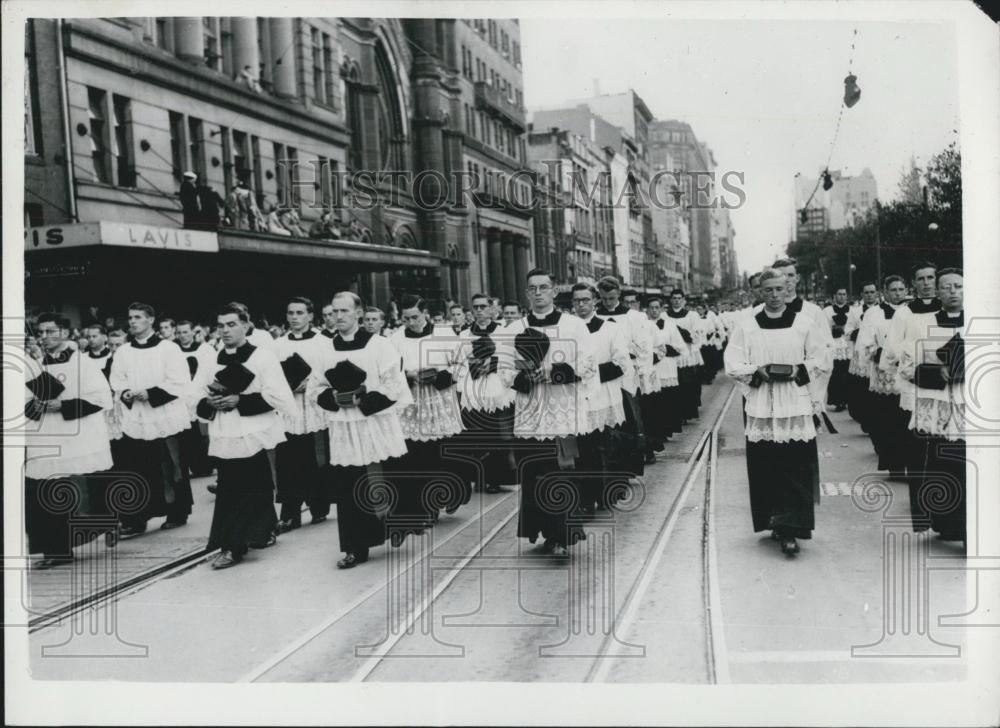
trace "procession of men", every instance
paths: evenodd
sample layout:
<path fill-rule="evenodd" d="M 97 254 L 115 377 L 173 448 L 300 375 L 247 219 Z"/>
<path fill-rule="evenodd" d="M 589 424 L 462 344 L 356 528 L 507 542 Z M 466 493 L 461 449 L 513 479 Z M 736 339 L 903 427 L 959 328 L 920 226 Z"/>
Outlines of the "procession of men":
<path fill-rule="evenodd" d="M 118 519 L 105 537 L 108 545 L 146 533 L 150 519 L 164 517 L 160 530 L 184 527 L 194 505 L 190 478 L 216 471 L 215 504 L 207 548 L 219 550 L 212 568 L 228 569 L 302 526 L 306 510 L 313 525 L 337 517 L 339 569 L 366 563 L 379 546 L 398 547 L 469 505 L 474 490 L 488 496 L 520 489 L 517 534 L 543 554 L 566 555 L 587 535 L 584 525 L 600 511 L 611 512 L 628 488 L 646 487 L 644 473 L 676 434 L 700 421 L 701 390 L 723 368 L 742 396 L 752 530 L 770 532 L 783 553 L 793 557 L 815 529 L 819 487 L 818 439 L 835 430 L 826 410 L 847 411 L 869 437 L 886 476 L 908 484 L 914 531 L 932 529 L 945 540 L 965 540 L 963 272 L 922 261 L 909 274 L 863 284 L 858 306 L 839 288 L 826 310 L 799 296 L 797 262 L 785 257 L 750 278 L 751 305 L 689 306 L 683 289 L 642 298 L 611 276 L 572 286 L 569 312 L 556 305 L 556 283 L 547 271 L 535 268 L 525 276 L 528 310 L 482 292 L 433 316 L 425 299 L 404 295 L 393 308 L 403 325 L 388 332 L 386 311 L 365 304 L 356 293 L 341 290 L 319 306 L 304 296 L 288 297 L 284 333 L 277 338 L 255 325 L 246 304 L 231 301 L 215 311 L 215 347 L 197 339 L 193 323 L 163 317 L 142 301 L 127 306 L 129 337 L 111 336 L 103 326 L 90 327 L 83 352 L 70 345 L 67 320 L 57 314 L 42 314 L 35 325 L 43 356 L 29 370 L 26 415 L 39 424 L 27 450 L 25 493 L 29 550 L 43 556 L 33 566 L 44 569 L 73 563 L 67 511 L 51 507 L 69 488 L 78 512 Z M 128 493 L 112 492 L 100 475 L 130 473 Z M 55 457 L 44 448 L 55 440 L 63 446 Z"/>

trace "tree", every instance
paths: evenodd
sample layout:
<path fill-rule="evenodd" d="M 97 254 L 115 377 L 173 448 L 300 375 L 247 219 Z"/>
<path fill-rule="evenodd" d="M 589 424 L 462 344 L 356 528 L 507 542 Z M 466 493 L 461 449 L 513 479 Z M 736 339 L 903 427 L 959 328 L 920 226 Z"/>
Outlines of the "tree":
<path fill-rule="evenodd" d="M 806 291 L 832 294 L 836 287 L 847 286 L 849 264 L 856 265 L 853 277 L 855 291 L 859 290 L 862 281 L 875 280 L 878 268 L 876 249 L 880 250 L 882 277 L 898 273 L 907 278 L 911 265 L 920 260 L 928 260 L 942 266 L 962 266 L 961 185 L 961 156 L 954 143 L 929 160 L 925 175 L 927 192 L 926 198 L 920 185 L 919 170 L 911 159 L 911 168 L 900 180 L 900 199 L 886 204 L 876 201 L 865 217 L 856 221 L 853 227 L 819 232 L 788 245 L 788 254 L 797 259 L 799 273 Z"/>

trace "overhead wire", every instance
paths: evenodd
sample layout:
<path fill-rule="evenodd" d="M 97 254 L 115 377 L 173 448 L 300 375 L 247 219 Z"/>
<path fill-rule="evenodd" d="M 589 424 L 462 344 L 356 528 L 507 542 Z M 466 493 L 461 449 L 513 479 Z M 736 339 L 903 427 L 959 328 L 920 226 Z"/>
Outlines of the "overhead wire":
<path fill-rule="evenodd" d="M 808 209 L 809 205 L 813 199 L 820 185 L 829 176 L 829 169 L 836 143 L 838 139 L 846 103 L 845 99 L 842 97 L 834 132 L 831 142 L 827 160 L 823 172 L 818 178 L 814 187 L 810 195 L 802 208 L 803 212 Z M 857 28 L 854 28 L 849 57 L 849 64 L 848 75 L 852 75 L 853 60 L 858 32 Z"/>

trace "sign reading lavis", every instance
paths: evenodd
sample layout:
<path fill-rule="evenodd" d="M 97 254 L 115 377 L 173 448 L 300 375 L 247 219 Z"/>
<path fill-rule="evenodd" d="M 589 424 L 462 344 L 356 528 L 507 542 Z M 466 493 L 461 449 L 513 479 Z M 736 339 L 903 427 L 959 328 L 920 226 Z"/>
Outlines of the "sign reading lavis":
<path fill-rule="evenodd" d="M 215 232 L 190 230 L 120 222 L 102 221 L 95 222 L 28 228 L 25 233 L 25 251 L 47 250 L 98 245 L 137 248 L 163 249 L 187 252 L 219 252 L 218 238 Z"/>

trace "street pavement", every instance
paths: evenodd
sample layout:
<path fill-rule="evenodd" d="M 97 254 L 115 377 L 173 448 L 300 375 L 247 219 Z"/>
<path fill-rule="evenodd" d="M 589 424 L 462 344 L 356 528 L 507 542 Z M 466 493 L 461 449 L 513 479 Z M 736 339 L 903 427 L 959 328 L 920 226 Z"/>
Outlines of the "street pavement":
<path fill-rule="evenodd" d="M 687 458 L 726 400 L 731 385 L 722 377 L 704 391 L 703 417 L 675 439 L 646 474 L 641 504 L 632 512 L 616 514 L 613 523 L 588 525 L 589 538 L 567 558 L 544 556 L 515 535 L 517 493 L 478 494 L 453 516 L 443 516 L 427 541 L 409 538 L 401 549 L 376 548 L 368 565 L 339 572 L 335 518 L 282 536 L 274 548 L 253 552 L 241 566 L 216 573 L 203 562 L 101 607 L 103 622 L 71 619 L 30 636 L 32 676 L 38 679 L 107 679 L 149 681 L 513 681 L 706 683 L 713 674 L 736 683 L 794 683 L 962 680 L 964 659 L 942 656 L 942 645 L 963 645 L 961 630 L 937 628 L 937 615 L 965 612 L 962 572 L 930 572 L 927 621 L 935 643 L 913 629 L 903 657 L 885 658 L 884 621 L 898 612 L 884 608 L 883 538 L 897 533 L 879 510 L 861 510 L 850 495 L 858 478 L 874 471 L 875 459 L 867 439 L 845 413 L 830 413 L 840 433 L 819 438 L 822 495 L 814 536 L 795 558 L 786 558 L 766 535 L 751 532 L 739 396 L 722 419 L 714 497 L 718 601 L 712 605 L 723 626 L 712 661 L 706 642 L 706 572 L 703 561 L 705 470 L 678 508 L 662 559 L 642 570 L 689 470 Z M 955 544 L 926 541 L 932 560 L 957 556 Z M 889 514 L 908 509 L 905 486 L 888 484 L 894 497 Z M 646 586 L 622 620 L 627 598 L 642 575 Z M 867 653 L 883 656 L 852 657 L 852 645 L 876 644 Z M 195 513 L 210 518 L 210 503 L 198 503 Z"/>

